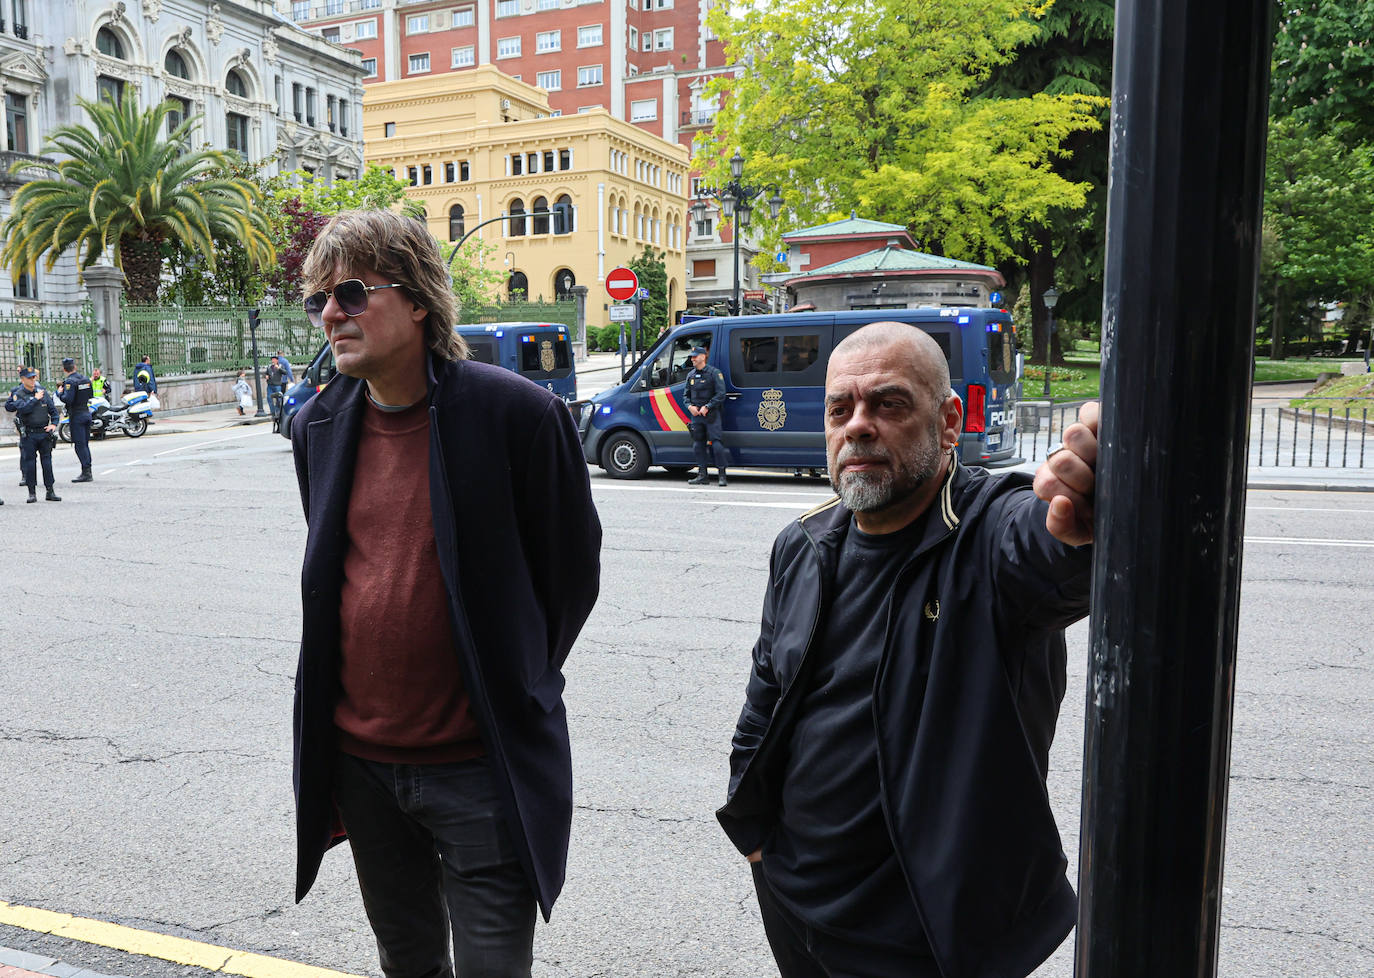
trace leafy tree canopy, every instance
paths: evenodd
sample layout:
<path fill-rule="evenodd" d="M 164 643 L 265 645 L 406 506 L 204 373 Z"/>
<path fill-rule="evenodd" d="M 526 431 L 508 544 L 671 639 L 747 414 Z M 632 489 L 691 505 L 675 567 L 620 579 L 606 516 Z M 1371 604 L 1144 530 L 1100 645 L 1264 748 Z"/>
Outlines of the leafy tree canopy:
<path fill-rule="evenodd" d="M 636 256 L 627 263 L 627 267 L 636 274 L 640 287 L 648 290 L 648 298 L 641 300 L 642 342 L 657 336 L 668 324 L 668 312 L 666 252 L 656 251 L 646 244 L 642 253 Z"/>
<path fill-rule="evenodd" d="M 1349 127 L 1352 142 L 1374 143 L 1374 4 L 1366 0 L 1288 0 L 1279 4 L 1273 59 L 1271 112 L 1274 117 L 1293 116 L 1321 127 L 1338 126 Z"/>
<path fill-rule="evenodd" d="M 1054 208 L 1082 208 L 1087 187 L 1058 175 L 1052 166 L 1069 134 L 1097 128 L 1102 98 L 1074 92 L 998 100 L 978 94 L 994 67 L 1005 64 L 1036 34 L 1035 21 L 1049 6 L 1018 0 L 990 0 L 974 5 L 962 0 L 877 0 L 863 5 L 841 0 L 778 0 L 766 6 L 735 10 L 717 6 L 707 18 L 742 73 L 713 80 L 707 91 L 723 100 L 712 134 L 698 141 L 696 162 L 708 183 L 725 184 L 729 157 L 737 146 L 746 158 L 748 183 L 777 183 L 787 203 L 789 227 L 818 223 L 859 210 L 864 216 L 907 225 L 925 250 L 987 263 L 1015 256 L 1013 245 Z"/>

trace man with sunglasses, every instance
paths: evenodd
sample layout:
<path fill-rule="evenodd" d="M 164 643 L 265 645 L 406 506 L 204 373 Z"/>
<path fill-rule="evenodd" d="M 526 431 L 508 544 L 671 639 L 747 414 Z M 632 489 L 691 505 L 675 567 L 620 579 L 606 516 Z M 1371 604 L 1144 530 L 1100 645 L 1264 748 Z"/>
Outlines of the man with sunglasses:
<path fill-rule="evenodd" d="M 600 528 L 575 427 L 565 406 L 549 392 L 510 371 L 471 361 L 453 326 L 457 313 L 449 272 L 423 222 L 382 210 L 345 212 L 331 219 L 314 243 L 303 268 L 307 315 L 329 340 L 340 375 L 301 409 L 290 430 L 308 532 L 302 575 L 303 625 L 295 704 L 295 779 L 298 841 L 297 900 L 313 885 L 325 850 L 347 835 L 384 975 L 529 976 L 536 907 L 547 917 L 564 881 L 572 807 L 570 753 L 560 668 L 596 599 L 599 583 Z"/>

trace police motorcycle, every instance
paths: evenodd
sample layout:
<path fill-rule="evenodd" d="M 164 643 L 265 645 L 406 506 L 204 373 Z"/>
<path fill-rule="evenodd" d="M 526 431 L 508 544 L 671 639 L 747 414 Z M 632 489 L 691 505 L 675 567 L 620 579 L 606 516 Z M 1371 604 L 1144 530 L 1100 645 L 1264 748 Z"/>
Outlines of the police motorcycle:
<path fill-rule="evenodd" d="M 148 392 L 136 391 L 129 394 L 121 405 L 116 407 L 103 397 L 93 398 L 89 401 L 88 407 L 92 416 L 90 434 L 92 439 L 103 439 L 108 432 L 122 432 L 133 438 L 143 436 L 151 422 L 152 408 L 148 401 Z M 58 435 L 63 442 L 71 442 L 70 422 L 65 409 L 58 424 Z"/>

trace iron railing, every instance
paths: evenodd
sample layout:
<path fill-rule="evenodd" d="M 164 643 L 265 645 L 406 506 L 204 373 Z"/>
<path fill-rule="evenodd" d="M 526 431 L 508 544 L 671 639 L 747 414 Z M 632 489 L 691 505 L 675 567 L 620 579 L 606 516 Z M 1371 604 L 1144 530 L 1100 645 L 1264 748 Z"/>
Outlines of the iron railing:
<path fill-rule="evenodd" d="M 247 307 L 124 304 L 121 309 L 125 374 L 130 374 L 141 357 L 148 354 L 159 377 L 230 371 L 252 366 L 252 346 Z M 262 361 L 278 350 L 294 363 L 311 359 L 324 339 L 319 331 L 310 326 L 301 305 L 279 305 L 260 305 L 256 344 Z"/>
<path fill-rule="evenodd" d="M 1349 407 L 1351 399 L 1304 397 L 1304 401 L 1332 400 L 1332 406 L 1295 408 L 1279 406 L 1252 407 L 1249 418 L 1249 460 L 1251 466 L 1290 467 L 1374 468 L 1374 398 L 1352 399 L 1361 406 Z M 1019 404 L 1017 422 L 1018 454 L 1031 461 L 1041 460 L 1061 442 L 1063 429 L 1074 422 L 1081 402 L 1056 404 L 1032 401 Z"/>
<path fill-rule="evenodd" d="M 566 325 L 571 332 L 576 326 L 576 300 L 543 301 L 542 296 L 534 300 L 515 300 L 461 309 L 459 324 L 473 324 L 503 322 L 545 322 Z"/>
<path fill-rule="evenodd" d="M 72 357 L 86 373 L 99 364 L 96 339 L 97 329 L 91 304 L 87 301 L 76 314 L 51 313 L 40 315 L 0 315 L 0 375 L 10 387 L 17 382 L 17 372 L 21 365 L 35 367 L 42 380 L 54 382 L 62 376 L 60 365 L 63 358 Z"/>

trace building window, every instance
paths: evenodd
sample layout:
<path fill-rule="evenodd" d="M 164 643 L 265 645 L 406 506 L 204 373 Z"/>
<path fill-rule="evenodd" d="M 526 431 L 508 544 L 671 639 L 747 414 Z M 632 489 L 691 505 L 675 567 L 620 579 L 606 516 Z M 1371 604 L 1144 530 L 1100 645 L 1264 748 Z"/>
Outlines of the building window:
<path fill-rule="evenodd" d="M 654 38 L 654 49 L 658 51 L 671 50 L 673 46 L 673 28 L 654 30 L 653 36 Z"/>
<path fill-rule="evenodd" d="M 453 28 L 471 27 L 474 26 L 474 7 L 465 7 L 452 11 L 451 20 Z"/>
<path fill-rule="evenodd" d="M 515 176 L 523 175 L 523 156 L 517 153 L 509 156 L 509 163 L 510 175 Z"/>
<path fill-rule="evenodd" d="M 282 76 L 276 75 L 274 78 L 274 92 L 278 115 L 284 115 L 284 86 Z"/>
<path fill-rule="evenodd" d="M 364 77 L 372 78 L 377 76 L 377 60 L 374 56 L 373 58 L 366 58 L 362 59 L 361 64 L 364 73 Z"/>
<path fill-rule="evenodd" d="M 526 299 L 528 296 L 528 280 L 525 273 L 516 271 L 509 276 L 507 286 L 508 298 L 513 300 Z"/>
<path fill-rule="evenodd" d="M 572 167 L 572 152 L 568 149 L 559 150 L 559 170 L 570 170 Z"/>
<path fill-rule="evenodd" d="M 409 166 L 407 170 L 407 177 L 409 186 L 414 187 L 419 185 L 419 174 L 418 167 L 414 166 Z"/>
<path fill-rule="evenodd" d="M 102 75 L 97 77 L 97 87 L 98 99 L 106 99 L 118 105 L 122 99 L 124 80 Z"/>
<path fill-rule="evenodd" d="M 526 160 L 526 173 L 531 174 L 539 173 L 539 155 L 536 153 L 528 153 Z"/>
<path fill-rule="evenodd" d="M 228 94 L 241 98 L 248 98 L 248 93 L 246 85 L 240 73 L 235 70 L 231 70 L 226 77 L 225 87 Z"/>
<path fill-rule="evenodd" d="M 7 147 L 10 152 L 27 153 L 29 149 L 26 95 L 10 92 L 5 95 L 6 111 L 6 127 Z"/>
<path fill-rule="evenodd" d="M 38 299 L 35 278 L 26 272 L 20 274 L 14 283 L 14 298 L 19 299 Z"/>
<path fill-rule="evenodd" d="M 547 235 L 549 231 L 549 213 L 547 198 L 540 196 L 534 199 L 531 206 L 532 214 L 532 235 Z"/>
<path fill-rule="evenodd" d="M 324 10 L 325 16 L 336 16 L 344 13 L 345 0 L 325 0 Z"/>
<path fill-rule="evenodd" d="M 425 185 L 431 185 L 433 182 L 433 174 L 431 165 L 426 164 L 422 168 L 422 183 Z"/>
<path fill-rule="evenodd" d="M 503 58 L 518 57 L 521 53 L 521 37 L 515 36 L 497 39 L 497 58 Z"/>
<path fill-rule="evenodd" d="M 449 211 L 449 241 L 456 241 L 462 238 L 465 232 L 464 208 L 460 205 L 453 205 Z"/>
<path fill-rule="evenodd" d="M 698 237 L 711 237 L 713 233 L 713 220 L 709 218 L 695 222 L 695 235 Z"/>
<path fill-rule="evenodd" d="M 508 212 L 510 219 L 506 222 L 508 226 L 508 235 L 513 236 L 524 236 L 526 232 L 525 210 L 523 202 L 519 197 L 511 202 Z"/>
<path fill-rule="evenodd" d="M 339 99 L 339 131 L 341 135 L 346 137 L 348 134 L 349 108 L 349 104 L 347 100 Z"/>
<path fill-rule="evenodd" d="M 560 0 L 537 0 L 536 9 L 540 11 L 546 11 L 555 10 L 558 8 Z"/>
<path fill-rule="evenodd" d="M 169 50 L 164 59 L 164 68 L 169 75 L 187 80 L 191 77 L 185 60 L 180 53 L 174 50 Z"/>
<path fill-rule="evenodd" d="M 451 52 L 452 58 L 451 63 L 451 67 L 456 68 L 467 67 L 475 65 L 475 47 L 470 45 L 466 46 L 453 48 Z"/>
<path fill-rule="evenodd" d="M 396 133 L 396 124 L 393 122 L 386 122 L 384 125 L 384 137 L 389 138 L 394 137 Z"/>
<path fill-rule="evenodd" d="M 325 40 L 337 44 L 341 42 L 341 29 L 337 26 L 323 28 L 321 31 L 321 37 Z"/>
<path fill-rule="evenodd" d="M 117 34 L 108 27 L 101 27 L 97 34 L 96 45 L 99 53 L 120 60 L 126 60 L 126 55 L 123 44 Z"/>
<path fill-rule="evenodd" d="M 543 172 L 552 172 L 555 168 L 555 160 L 553 151 L 547 150 L 543 152 Z"/>
<path fill-rule="evenodd" d="M 519 4 L 518 0 L 497 0 L 496 9 L 496 17 L 499 18 L 516 16 L 519 12 Z"/>
<path fill-rule="evenodd" d="M 410 35 L 429 32 L 429 18 L 428 14 L 420 14 L 418 15 L 412 15 L 407 17 L 407 34 Z"/>
<path fill-rule="evenodd" d="M 428 53 L 410 55 L 408 60 L 409 68 L 409 73 L 422 73 L 430 71 L 430 56 Z"/>
<path fill-rule="evenodd" d="M 336 97 L 333 95 L 326 95 L 326 125 L 330 132 L 336 131 Z"/>
<path fill-rule="evenodd" d="M 167 130 L 169 138 L 175 131 L 190 115 L 191 105 L 189 100 L 178 96 L 171 96 L 166 100 L 171 106 L 167 116 Z"/>
<path fill-rule="evenodd" d="M 292 19 L 298 22 L 310 19 L 310 10 L 311 4 L 310 0 L 293 0 L 292 5 Z"/>
<path fill-rule="evenodd" d="M 546 91 L 557 91 L 561 90 L 561 70 L 555 70 L 551 71 L 542 71 L 537 73 L 536 78 L 536 85 Z"/>
<path fill-rule="evenodd" d="M 540 53 L 553 52 L 561 50 L 561 30 L 553 30 L 536 33 L 536 52 Z"/>
<path fill-rule="evenodd" d="M 312 127 L 316 125 L 316 90 L 307 86 L 305 90 L 306 102 L 306 124 Z"/>
<path fill-rule="evenodd" d="M 382 0 L 360 0 L 359 9 L 367 10 L 368 9 L 379 9 L 381 6 Z"/>
<path fill-rule="evenodd" d="M 556 199 L 553 206 L 554 221 L 553 228 L 555 234 L 568 234 L 575 230 L 574 224 L 575 218 L 571 197 L 564 193 Z"/>
<path fill-rule="evenodd" d="M 578 72 L 578 87 L 585 87 L 598 86 L 602 84 L 602 65 L 589 66 L 579 67 Z"/>
<path fill-rule="evenodd" d="M 354 23 L 354 36 L 355 40 L 361 40 L 374 39 L 378 37 L 377 22 L 374 18 Z"/>
<path fill-rule="evenodd" d="M 695 260 L 693 263 L 693 276 L 697 278 L 713 278 L 716 274 L 716 262 L 713 258 L 708 260 Z"/>
<path fill-rule="evenodd" d="M 572 299 L 573 295 L 572 290 L 576 283 L 575 275 L 570 269 L 564 268 L 556 272 L 554 277 L 555 299 L 561 301 Z"/>
<path fill-rule="evenodd" d="M 456 167 L 454 162 L 445 162 L 445 183 L 451 183 L 456 181 Z"/>
<path fill-rule="evenodd" d="M 639 33 L 632 25 L 629 29 L 629 42 L 628 47 L 630 51 L 634 51 L 638 50 Z"/>
<path fill-rule="evenodd" d="M 468 161 L 460 161 L 459 166 L 459 180 L 463 182 L 470 180 L 470 167 Z"/>
<path fill-rule="evenodd" d="M 296 122 L 300 122 L 303 120 L 304 108 L 304 92 L 303 85 L 299 83 L 293 83 L 292 87 L 293 105 L 293 115 Z"/>
<path fill-rule="evenodd" d="M 229 150 L 238 152 L 246 157 L 248 153 L 248 116 L 231 112 L 226 114 L 227 132 L 227 146 Z"/>
<path fill-rule="evenodd" d="M 631 101 L 631 109 L 630 122 L 636 122 L 651 121 L 657 119 L 657 99 Z"/>
<path fill-rule="evenodd" d="M 594 24 L 596 25 L 583 26 L 578 28 L 578 48 L 584 47 L 597 46 L 602 44 L 602 24 Z"/>

